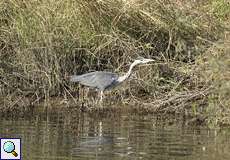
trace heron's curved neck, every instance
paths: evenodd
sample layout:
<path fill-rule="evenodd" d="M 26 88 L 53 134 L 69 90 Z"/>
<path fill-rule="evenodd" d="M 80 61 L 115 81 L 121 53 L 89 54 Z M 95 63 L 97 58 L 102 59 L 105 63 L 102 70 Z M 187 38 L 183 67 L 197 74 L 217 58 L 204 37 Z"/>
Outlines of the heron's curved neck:
<path fill-rule="evenodd" d="M 132 72 L 132 70 L 134 67 L 135 66 L 139 63 L 136 62 L 133 62 L 130 67 L 127 73 L 124 75 L 120 77 L 119 77 L 118 81 L 121 82 L 125 80 L 130 77 L 130 76 Z"/>

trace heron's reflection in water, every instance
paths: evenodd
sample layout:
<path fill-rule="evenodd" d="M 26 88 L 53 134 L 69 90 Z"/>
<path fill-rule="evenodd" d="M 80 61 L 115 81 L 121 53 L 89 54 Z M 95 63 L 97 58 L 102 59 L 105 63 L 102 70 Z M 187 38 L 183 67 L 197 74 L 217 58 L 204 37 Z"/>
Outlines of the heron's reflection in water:
<path fill-rule="evenodd" d="M 101 120 L 98 124 L 98 130 L 95 132 L 91 132 L 89 136 L 85 137 L 81 137 L 78 146 L 75 148 L 73 148 L 72 153 L 73 156 L 83 156 L 87 154 L 88 155 L 94 156 L 98 154 L 100 154 L 100 156 L 108 154 L 112 150 L 114 143 L 114 137 L 110 135 L 107 135 L 103 133 L 103 123 Z"/>

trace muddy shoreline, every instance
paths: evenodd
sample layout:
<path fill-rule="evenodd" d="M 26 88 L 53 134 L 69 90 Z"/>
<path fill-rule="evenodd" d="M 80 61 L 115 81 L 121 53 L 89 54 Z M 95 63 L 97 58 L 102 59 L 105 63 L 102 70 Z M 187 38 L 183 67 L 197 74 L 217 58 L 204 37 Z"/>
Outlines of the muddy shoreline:
<path fill-rule="evenodd" d="M 48 114 L 55 114 L 60 113 L 65 114 L 71 117 L 77 116 L 80 114 L 87 114 L 94 117 L 115 117 L 119 118 L 119 116 L 124 115 L 128 115 L 133 116 L 131 115 L 148 116 L 159 117 L 159 119 L 166 120 L 168 124 L 178 123 L 182 123 L 185 125 L 207 125 L 206 121 L 206 116 L 199 114 L 194 114 L 188 111 L 186 112 L 176 112 L 172 110 L 157 110 L 153 105 L 141 103 L 136 102 L 135 104 L 109 103 L 104 102 L 101 106 L 92 102 L 82 103 L 83 102 L 78 102 L 71 100 L 64 100 L 60 98 L 53 98 L 48 101 L 44 102 L 37 103 L 32 105 L 28 103 L 28 98 L 27 101 L 27 105 L 25 105 L 25 99 L 23 104 L 18 103 L 10 107 L 6 107 L 0 106 L 0 117 L 17 118 L 23 118 L 27 119 L 35 114 L 44 114 L 44 116 Z"/>

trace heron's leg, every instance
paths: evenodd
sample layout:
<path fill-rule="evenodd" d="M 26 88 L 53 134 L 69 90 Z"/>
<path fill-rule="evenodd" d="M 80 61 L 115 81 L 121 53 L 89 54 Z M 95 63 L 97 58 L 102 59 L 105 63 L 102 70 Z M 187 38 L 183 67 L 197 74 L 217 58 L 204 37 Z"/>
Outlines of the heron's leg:
<path fill-rule="evenodd" d="M 100 91 L 100 97 L 99 106 L 102 107 L 102 104 L 103 100 L 102 102 L 103 98 L 103 91 Z"/>
<path fill-rule="evenodd" d="M 100 91 L 100 104 L 102 102 L 103 98 L 103 91 Z"/>

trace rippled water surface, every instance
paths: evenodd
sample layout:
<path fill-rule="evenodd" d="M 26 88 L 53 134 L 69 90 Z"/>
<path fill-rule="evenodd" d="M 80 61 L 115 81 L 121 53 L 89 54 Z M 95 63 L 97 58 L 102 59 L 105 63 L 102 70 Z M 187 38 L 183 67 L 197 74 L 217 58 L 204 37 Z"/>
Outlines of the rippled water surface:
<path fill-rule="evenodd" d="M 18 116 L 5 116 L 0 118 L 0 137 L 20 137 L 22 140 L 22 154 L 24 160 L 35 160 L 39 159 L 50 160 L 56 159 L 81 160 L 91 159 L 106 160 L 120 160 L 153 159 L 157 160 L 180 159 L 189 159 L 193 160 L 202 159 L 230 159 L 230 128 L 211 130 L 206 127 L 192 127 L 184 124 L 182 120 L 170 122 L 170 120 L 165 120 L 161 117 L 157 117 L 150 115 L 141 116 L 127 113 L 123 114 L 117 114 L 111 113 L 106 115 L 100 114 L 90 114 L 74 112 L 56 112 L 50 113 L 45 112 L 29 114 L 19 118 Z"/>

